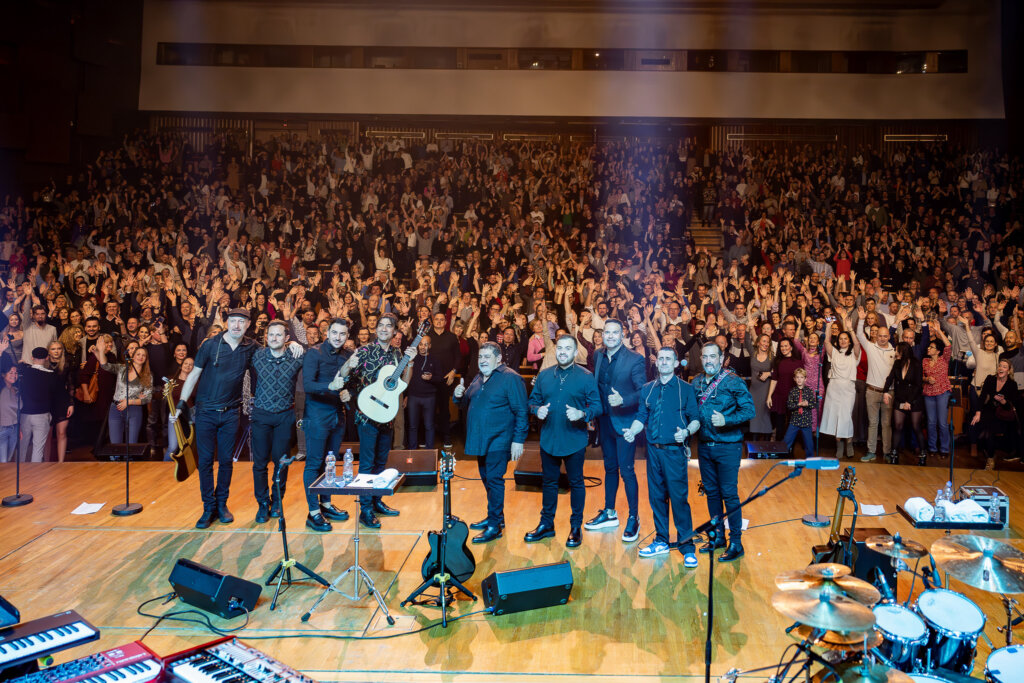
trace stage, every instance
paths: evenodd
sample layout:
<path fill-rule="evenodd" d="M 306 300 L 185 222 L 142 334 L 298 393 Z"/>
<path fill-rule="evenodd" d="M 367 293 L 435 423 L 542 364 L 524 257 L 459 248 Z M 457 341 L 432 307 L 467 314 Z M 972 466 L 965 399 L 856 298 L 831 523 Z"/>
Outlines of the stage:
<path fill-rule="evenodd" d="M 467 587 L 479 593 L 480 581 L 493 571 L 569 560 L 576 581 L 569 604 L 504 616 L 476 615 L 425 631 L 391 639 L 339 640 L 290 636 L 383 636 L 416 630 L 439 618 L 437 608 L 398 606 L 421 581 L 420 566 L 428 551 L 426 532 L 440 527 L 442 488 L 407 488 L 388 501 L 402 516 L 382 519 L 382 530 L 362 530 L 361 564 L 370 572 L 398 623 L 389 627 L 372 598 L 354 602 L 335 594 L 328 597 L 307 624 L 299 620 L 323 590 L 313 583 L 296 584 L 282 595 L 277 611 L 268 611 L 273 588 L 265 588 L 249 624 L 237 637 L 322 681 L 572 681 L 585 677 L 607 680 L 689 680 L 703 676 L 707 559 L 703 554 L 698 570 L 686 570 L 678 552 L 652 559 L 638 559 L 636 550 L 652 540 L 653 530 L 647 499 L 643 462 L 636 463 L 641 486 L 641 540 L 622 544 L 619 529 L 584 533 L 583 546 L 567 550 L 569 495 L 560 495 L 556 537 L 528 546 L 522 536 L 539 522 L 540 489 L 516 488 L 508 472 L 505 537 L 485 546 L 471 546 L 478 565 Z M 0 508 L 0 594 L 20 609 L 23 622 L 73 608 L 101 630 L 101 640 L 56 654 L 55 661 L 65 661 L 139 639 L 155 621 L 135 613 L 141 602 L 169 592 L 168 575 L 180 556 L 262 584 L 283 555 L 276 520 L 256 526 L 250 462 L 236 463 L 229 505 L 237 521 L 200 531 L 192 527 L 202 511 L 197 478 L 176 484 L 171 463 L 132 464 L 132 501 L 144 504 L 141 514 L 123 518 L 110 515 L 111 506 L 124 501 L 124 466 L 116 463 L 73 462 L 23 465 L 21 490 L 35 496 L 35 503 L 19 508 Z M 791 623 L 770 607 L 776 573 L 808 565 L 811 546 L 827 540 L 829 528 L 807 528 L 799 519 L 814 509 L 814 472 L 806 472 L 746 508 L 745 558 L 716 568 L 713 676 L 775 664 L 792 640 L 784 631 Z M 858 526 L 883 527 L 929 546 L 942 531 L 916 531 L 895 509 L 911 494 L 931 499 L 948 476 L 944 468 L 851 463 L 858 470 L 855 492 L 861 504 L 884 504 L 886 517 L 859 517 Z M 295 464 L 285 501 L 291 556 L 332 580 L 352 563 L 352 519 L 328 534 L 307 531 L 299 462 Z M 1019 534 L 1024 473 L 974 471 L 971 484 L 996 484 L 1012 498 L 1008 530 L 986 534 L 1024 549 Z M 197 626 L 164 621 L 143 642 L 163 656 L 216 637 Z M 482 517 L 486 502 L 480 482 L 456 477 L 452 483 L 452 512 L 469 522 Z M 999 598 L 951 580 L 949 587 L 972 598 L 988 616 L 987 635 L 1000 647 L 1004 637 L 995 630 L 1005 618 Z M 840 471 L 821 472 L 820 510 L 828 516 L 833 512 Z M 748 493 L 775 460 L 745 461 L 740 476 L 740 495 Z M 696 461 L 690 463 L 690 499 L 696 524 L 708 518 L 704 499 L 698 496 Z M 15 465 L 0 465 L 0 493 L 14 492 Z M 587 518 L 595 512 L 604 495 L 601 487 L 587 490 Z M 106 503 L 99 513 L 83 516 L 70 514 L 81 502 Z M 483 609 L 483 601 L 459 600 L 453 616 Z M 981 639 L 974 675 L 980 677 L 990 646 Z M 476 462 L 460 460 L 455 474 L 476 477 Z M 586 475 L 604 477 L 600 462 L 587 460 Z M 334 500 L 355 518 L 355 500 Z M 148 609 L 159 614 L 182 605 L 153 604 Z M 956 484 L 963 484 L 973 471 L 957 469 Z M 780 465 L 765 483 L 790 472 Z M 227 629 L 243 623 L 212 618 Z M 620 486 L 620 517 L 625 517 L 625 500 Z M 901 599 L 911 586 L 900 582 Z"/>

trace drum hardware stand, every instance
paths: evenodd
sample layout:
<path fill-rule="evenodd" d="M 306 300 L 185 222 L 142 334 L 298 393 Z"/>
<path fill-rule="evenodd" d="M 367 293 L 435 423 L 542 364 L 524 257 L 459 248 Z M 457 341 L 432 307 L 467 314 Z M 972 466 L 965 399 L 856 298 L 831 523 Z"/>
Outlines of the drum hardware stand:
<path fill-rule="evenodd" d="M 1013 628 L 1024 621 L 1024 614 L 1017 608 L 1018 602 L 1014 599 L 1004 594 L 1000 594 L 1006 613 L 1007 621 L 1006 626 L 1001 626 L 996 629 L 999 633 L 1005 633 L 1006 646 L 1012 645 L 1013 635 Z"/>
<path fill-rule="evenodd" d="M 705 683 L 711 683 L 712 641 L 714 618 L 714 571 L 716 563 L 714 548 L 718 541 L 717 525 L 724 515 L 718 514 L 692 531 L 689 537 L 679 540 L 680 547 L 691 539 L 701 536 L 710 544 L 710 552 L 707 553 L 709 560 L 706 633 L 704 655 L 705 673 L 704 677 Z M 789 474 L 773 483 L 756 491 L 740 502 L 739 506 L 732 509 L 726 509 L 725 516 L 732 512 L 738 511 L 750 503 L 789 480 L 800 476 L 803 472 L 803 466 L 796 465 Z M 769 472 L 782 463 L 780 462 L 772 466 Z"/>
<path fill-rule="evenodd" d="M 827 629 L 813 629 L 807 638 L 796 644 L 796 651 L 790 659 L 774 667 L 777 673 L 768 679 L 771 683 L 782 683 L 789 675 L 789 671 L 792 666 L 801 662 L 801 657 L 806 657 L 799 668 L 789 681 L 793 683 L 802 677 L 809 680 L 810 676 L 810 667 L 815 663 L 822 665 L 834 673 L 837 681 L 840 679 L 832 664 L 811 650 L 811 644 L 825 633 Z M 751 671 L 744 671 L 744 675 L 754 673 Z"/>
<path fill-rule="evenodd" d="M 276 581 L 276 587 L 270 607 L 271 612 L 275 609 L 284 581 L 290 588 L 293 582 L 292 573 L 293 569 L 316 581 L 326 587 L 328 583 L 323 577 L 308 568 L 290 556 L 286 531 L 286 525 L 282 499 L 281 480 L 282 475 L 295 459 L 284 456 L 275 467 L 274 478 L 275 491 L 277 500 L 282 506 L 282 513 L 278 525 L 282 538 L 284 557 L 267 579 L 264 585 L 270 585 Z"/>
<path fill-rule="evenodd" d="M 814 527 L 826 527 L 831 519 L 827 516 L 819 514 L 818 504 L 819 502 L 819 470 L 815 470 L 815 492 L 814 513 L 802 516 L 802 523 L 807 526 Z M 817 409 L 816 413 L 818 418 L 815 431 L 815 455 L 820 455 L 820 422 L 821 400 L 820 389 L 815 389 L 815 397 Z M 816 414 L 812 411 L 812 416 Z"/>

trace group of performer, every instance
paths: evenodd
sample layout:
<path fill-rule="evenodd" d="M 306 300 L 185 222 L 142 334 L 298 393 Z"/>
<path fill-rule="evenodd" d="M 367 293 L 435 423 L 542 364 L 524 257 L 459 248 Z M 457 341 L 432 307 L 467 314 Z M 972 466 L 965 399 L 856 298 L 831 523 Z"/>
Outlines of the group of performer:
<path fill-rule="evenodd" d="M 469 526 L 478 531 L 473 543 L 488 543 L 504 536 L 504 480 L 509 462 L 521 458 L 532 414 L 539 423 L 543 489 L 540 522 L 523 539 L 532 543 L 554 536 L 559 477 L 563 465 L 569 481 L 571 511 L 567 547 L 580 546 L 583 532 L 619 527 L 617 500 L 621 478 L 628 511 L 621 538 L 626 543 L 636 542 L 640 533 L 639 489 L 634 466 L 637 436 L 646 430 L 648 489 L 655 539 L 638 551 L 642 558 L 670 553 L 670 511 L 676 527 L 676 544 L 687 568 L 698 566 L 688 494 L 688 467 L 693 441 L 698 441 L 698 460 L 710 517 L 719 519 L 712 542 L 702 545 L 700 553 L 724 549 L 719 561 L 732 561 L 744 555 L 738 481 L 744 424 L 755 415 L 753 400 L 745 382 L 723 366 L 723 354 L 715 343 L 707 343 L 700 354 L 704 372 L 691 384 L 678 377 L 679 360 L 673 347 L 663 347 L 657 354 L 657 378 L 646 383 L 643 357 L 622 345 L 622 322 L 606 319 L 593 374 L 576 364 L 577 340 L 568 334 L 556 339 L 556 365 L 540 371 L 528 393 L 524 378 L 502 362 L 501 348 L 492 341 L 481 345 L 478 355 L 479 372 L 468 386 L 460 381 L 451 398 L 466 414 L 465 454 L 476 457 L 487 500 L 487 516 Z M 392 344 L 398 321 L 388 313 L 379 319 L 373 341 L 351 352 L 344 348 L 350 331 L 345 319 L 332 320 L 325 341 L 305 352 L 300 344 L 288 341 L 288 325 L 274 320 L 269 326 L 265 348 L 244 336 L 250 322 L 248 310 L 234 309 L 227 315 L 227 329 L 201 346 L 172 419 L 181 419 L 193 394 L 200 487 L 204 510 L 195 527 L 206 528 L 216 519 L 226 524 L 234 520 L 227 503 L 244 376 L 251 372 L 253 403 L 251 416 L 254 488 L 260 524 L 282 514 L 281 500 L 268 487 L 269 464 L 277 470 L 288 449 L 295 417 L 295 389 L 300 373 L 306 403 L 302 423 L 306 448 L 303 477 L 308 509 L 307 528 L 323 532 L 332 530 L 331 521 L 346 521 L 348 514 L 308 489 L 323 472 L 326 453 L 339 449 L 348 407 L 361 390 L 377 380 L 382 367 L 399 365 L 402 353 Z M 392 423 L 379 423 L 355 407 L 360 446 L 359 473 L 379 474 L 385 468 L 392 443 Z M 605 469 L 603 508 L 584 524 L 585 488 L 583 467 L 590 422 L 596 421 Z M 400 514 L 376 496 L 360 497 L 359 523 L 372 529 L 382 526 L 378 517 Z M 413 365 L 409 362 L 401 379 L 408 383 Z M 403 353 L 413 360 L 418 350 L 410 345 Z M 282 495 L 286 484 L 285 470 L 280 480 Z M 723 520 L 729 519 L 728 542 Z M 215 483 L 213 461 L 219 464 Z"/>

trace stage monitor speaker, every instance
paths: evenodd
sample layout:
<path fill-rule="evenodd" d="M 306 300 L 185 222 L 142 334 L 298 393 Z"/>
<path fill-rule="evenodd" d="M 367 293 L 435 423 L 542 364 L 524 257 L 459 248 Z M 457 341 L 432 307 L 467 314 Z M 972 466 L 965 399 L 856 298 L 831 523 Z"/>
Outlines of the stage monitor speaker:
<path fill-rule="evenodd" d="M 226 619 L 233 618 L 254 610 L 261 593 L 261 585 L 216 570 L 184 558 L 179 558 L 168 579 L 175 593 L 186 603 Z"/>
<path fill-rule="evenodd" d="M 0 627 L 5 627 L 14 625 L 20 622 L 20 613 L 18 609 L 1 596 L 0 597 Z"/>
<path fill-rule="evenodd" d="M 790 450 L 784 441 L 747 441 L 745 445 L 746 447 L 747 457 L 754 459 L 768 459 L 784 457 L 790 455 Z"/>
<path fill-rule="evenodd" d="M 484 579 L 481 585 L 485 604 L 496 615 L 507 614 L 568 603 L 573 585 L 572 569 L 568 562 L 561 562 L 501 572 L 494 572 Z"/>
<path fill-rule="evenodd" d="M 436 486 L 438 482 L 438 462 L 439 454 L 438 449 L 425 449 L 390 450 L 387 464 L 387 468 L 393 468 L 405 475 L 404 486 Z"/>
<path fill-rule="evenodd" d="M 852 574 L 857 578 L 872 582 L 871 570 L 878 567 L 889 584 L 895 590 L 897 578 L 895 569 L 892 565 L 892 558 L 877 552 L 866 546 L 866 542 L 869 537 L 880 535 L 891 535 L 886 528 L 858 527 L 854 534 L 854 540 L 856 547 L 857 557 Z M 845 529 L 841 536 L 841 542 L 846 543 L 849 538 L 849 529 Z"/>
<path fill-rule="evenodd" d="M 515 484 L 523 486 L 531 486 L 539 488 L 543 486 L 543 477 L 540 450 L 527 444 L 521 457 L 517 463 L 513 473 Z M 563 489 L 569 489 L 569 480 L 562 464 L 559 475 L 559 487 Z"/>

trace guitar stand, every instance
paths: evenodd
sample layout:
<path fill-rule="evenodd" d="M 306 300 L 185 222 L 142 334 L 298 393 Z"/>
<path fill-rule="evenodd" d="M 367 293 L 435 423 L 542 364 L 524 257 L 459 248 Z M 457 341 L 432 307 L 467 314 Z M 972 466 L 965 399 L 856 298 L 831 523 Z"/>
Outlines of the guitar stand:
<path fill-rule="evenodd" d="M 405 599 L 399 605 L 403 607 L 408 604 L 437 606 L 441 608 L 442 627 L 447 628 L 447 612 L 449 605 L 454 603 L 455 596 L 452 591 L 459 591 L 474 601 L 478 600 L 477 596 L 470 591 L 455 577 L 446 571 L 447 551 L 447 522 L 438 534 L 439 539 L 438 544 L 440 549 L 438 567 L 438 572 L 431 577 L 426 579 Z M 428 589 L 435 586 L 440 590 L 437 598 L 430 598 L 420 601 L 415 600 Z"/>
<path fill-rule="evenodd" d="M 290 557 L 287 538 L 285 516 L 283 512 L 283 507 L 281 485 L 281 476 L 293 459 L 286 456 L 282 458 L 275 467 L 274 479 L 276 498 L 282 505 L 282 513 L 279 519 L 279 528 L 282 538 L 284 557 L 267 579 L 264 585 L 269 586 L 276 582 L 275 592 L 270 607 L 271 612 L 275 609 L 284 582 L 289 588 L 293 584 L 292 571 L 294 569 L 315 581 L 326 587 L 330 584 L 320 575 Z"/>

